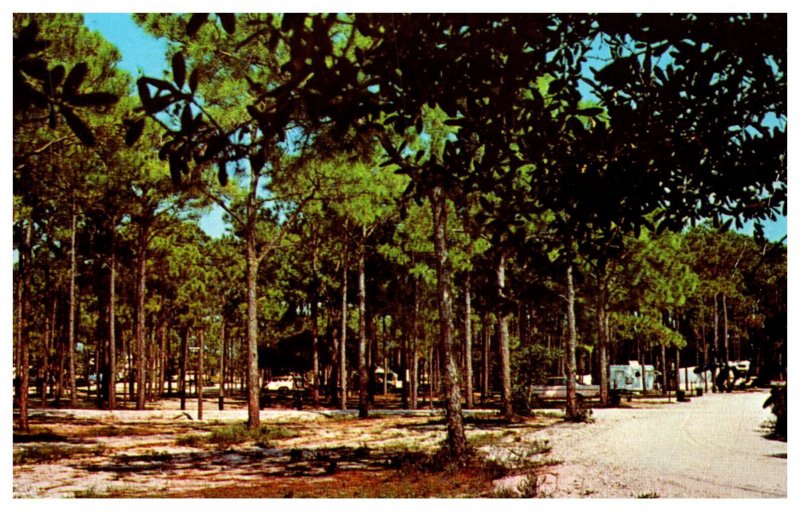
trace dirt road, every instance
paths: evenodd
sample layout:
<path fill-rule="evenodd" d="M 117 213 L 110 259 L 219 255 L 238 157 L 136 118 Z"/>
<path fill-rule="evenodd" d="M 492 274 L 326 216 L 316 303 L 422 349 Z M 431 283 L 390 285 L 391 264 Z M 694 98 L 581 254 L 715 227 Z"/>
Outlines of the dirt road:
<path fill-rule="evenodd" d="M 566 429 L 560 425 L 536 433 L 536 439 L 548 438 L 553 448 L 550 456 L 564 464 L 552 468 L 543 487 L 543 494 L 556 497 L 629 497 L 742 498 L 787 497 L 787 443 L 766 439 L 763 424 L 771 415 L 762 406 L 769 393 L 765 391 L 745 393 L 713 394 L 691 398 L 691 402 L 664 404 L 633 403 L 633 407 L 594 411 L 594 424 L 579 424 Z"/>

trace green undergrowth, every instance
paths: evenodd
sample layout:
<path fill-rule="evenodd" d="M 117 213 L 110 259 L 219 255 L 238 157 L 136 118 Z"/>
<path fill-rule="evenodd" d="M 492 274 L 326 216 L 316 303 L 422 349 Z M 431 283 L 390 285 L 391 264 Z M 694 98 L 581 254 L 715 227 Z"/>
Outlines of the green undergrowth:
<path fill-rule="evenodd" d="M 248 443 L 252 443 L 261 447 L 271 447 L 274 440 L 293 438 L 299 434 L 296 430 L 283 426 L 261 425 L 257 428 L 250 430 L 243 424 L 236 423 L 214 427 L 209 434 L 192 434 L 180 436 L 176 440 L 176 444 L 200 447 L 207 445 L 214 445 L 221 449 L 226 449 L 233 446 Z"/>
<path fill-rule="evenodd" d="M 90 446 L 74 445 L 52 444 L 40 444 L 15 450 L 13 456 L 13 465 L 21 465 L 35 463 L 53 462 L 80 456 L 101 456 L 105 451 L 105 447 L 101 445 Z"/>

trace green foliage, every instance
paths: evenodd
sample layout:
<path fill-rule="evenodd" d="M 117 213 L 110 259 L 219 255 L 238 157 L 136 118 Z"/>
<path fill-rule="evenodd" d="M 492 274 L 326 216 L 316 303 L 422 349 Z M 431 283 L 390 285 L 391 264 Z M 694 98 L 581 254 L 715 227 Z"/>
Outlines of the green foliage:
<path fill-rule="evenodd" d="M 119 54 L 106 42 L 82 26 L 82 16 L 72 14 L 15 14 L 14 19 L 14 55 L 13 70 L 15 119 L 35 119 L 34 112 L 48 113 L 38 119 L 46 119 L 51 132 L 57 128 L 59 118 L 63 120 L 80 142 L 89 147 L 95 146 L 97 140 L 94 132 L 86 121 L 86 113 L 78 114 L 89 108 L 100 112 L 119 101 L 122 82 L 108 83 L 113 73 L 109 66 L 119 59 Z M 110 87 L 117 92 L 99 91 L 96 84 Z M 75 61 L 85 56 L 87 60 Z"/>
<path fill-rule="evenodd" d="M 13 462 L 15 466 L 32 463 L 53 462 L 77 457 L 94 455 L 95 456 L 102 455 L 106 450 L 103 445 L 92 446 L 57 444 L 41 444 L 27 447 L 14 451 Z"/>
<path fill-rule="evenodd" d="M 180 445 L 197 446 L 214 445 L 220 449 L 227 449 L 233 446 L 248 443 L 267 448 L 272 446 L 271 441 L 278 439 L 286 439 L 295 437 L 298 432 L 283 426 L 262 425 L 255 429 L 249 430 L 244 424 L 229 424 L 213 428 L 209 434 L 201 436 L 194 434 L 190 434 L 178 437 L 176 443 Z"/>

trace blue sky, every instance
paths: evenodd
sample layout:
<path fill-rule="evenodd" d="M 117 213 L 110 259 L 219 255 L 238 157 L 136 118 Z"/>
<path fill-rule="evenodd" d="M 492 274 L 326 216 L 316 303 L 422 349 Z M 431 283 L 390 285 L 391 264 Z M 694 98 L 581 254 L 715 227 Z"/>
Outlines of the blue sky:
<path fill-rule="evenodd" d="M 165 58 L 165 54 L 167 46 L 166 41 L 151 36 L 143 31 L 133 20 L 131 14 L 125 13 L 84 13 L 85 23 L 90 29 L 100 32 L 104 38 L 117 47 L 122 55 L 120 67 L 130 73 L 136 79 L 143 75 L 157 77 L 162 77 L 169 68 Z M 199 223 L 201 228 L 212 237 L 219 237 L 226 231 L 226 225 L 222 219 L 222 210 L 216 206 L 210 213 L 202 218 Z"/>
<path fill-rule="evenodd" d="M 124 13 L 85 13 L 85 23 L 90 29 L 99 31 L 105 38 L 119 49 L 122 55 L 120 67 L 130 72 L 135 79 L 143 75 L 161 77 L 168 68 L 165 58 L 166 42 L 155 38 L 147 34 L 135 24 L 130 14 Z M 221 209 L 215 209 L 200 221 L 201 228 L 212 236 L 219 237 L 225 230 Z M 781 217 L 775 222 L 768 221 L 765 225 L 765 234 L 769 240 L 778 241 L 787 234 L 787 218 Z M 745 232 L 752 232 L 752 223 L 746 225 Z"/>

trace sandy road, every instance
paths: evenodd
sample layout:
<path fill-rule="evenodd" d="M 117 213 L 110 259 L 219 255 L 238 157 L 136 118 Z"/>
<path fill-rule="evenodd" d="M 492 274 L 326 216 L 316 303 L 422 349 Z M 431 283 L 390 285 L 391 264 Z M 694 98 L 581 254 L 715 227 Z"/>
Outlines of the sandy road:
<path fill-rule="evenodd" d="M 559 497 L 635 497 L 742 498 L 787 497 L 787 443 L 765 438 L 764 422 L 770 419 L 770 411 L 761 407 L 769 392 L 759 391 L 746 393 L 712 394 L 692 398 L 691 402 L 651 405 L 639 402 L 632 408 L 594 410 L 594 424 L 578 424 L 566 430 L 563 426 L 538 432 L 536 438 L 548 438 L 553 448 L 550 456 L 563 463 L 553 468 L 544 487 L 544 494 Z"/>

